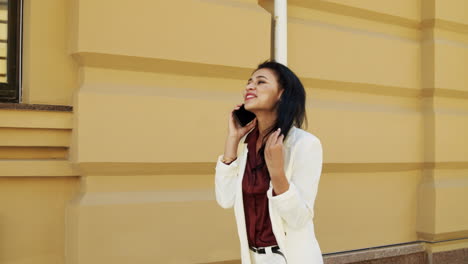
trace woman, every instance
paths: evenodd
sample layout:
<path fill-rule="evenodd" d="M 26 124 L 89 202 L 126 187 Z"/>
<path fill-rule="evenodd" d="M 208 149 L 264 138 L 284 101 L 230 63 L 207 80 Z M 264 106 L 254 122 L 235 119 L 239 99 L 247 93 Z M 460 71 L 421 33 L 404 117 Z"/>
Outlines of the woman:
<path fill-rule="evenodd" d="M 235 120 L 231 111 L 229 118 L 228 134 L 225 144 L 224 154 L 218 156 L 215 177 L 215 190 L 217 203 L 224 208 L 234 208 L 241 250 L 241 260 L 243 264 L 276 263 L 301 264 L 323 264 L 321 250 L 315 236 L 313 219 L 314 215 L 314 207 L 322 166 L 322 148 L 320 140 L 314 135 L 301 128 L 303 121 L 307 122 L 305 108 L 306 98 L 305 89 L 296 75 L 287 67 L 275 61 L 264 61 L 252 74 L 243 93 L 245 109 L 254 113 L 257 117 L 243 128 Z M 242 105 L 238 104 L 233 111 Z"/>

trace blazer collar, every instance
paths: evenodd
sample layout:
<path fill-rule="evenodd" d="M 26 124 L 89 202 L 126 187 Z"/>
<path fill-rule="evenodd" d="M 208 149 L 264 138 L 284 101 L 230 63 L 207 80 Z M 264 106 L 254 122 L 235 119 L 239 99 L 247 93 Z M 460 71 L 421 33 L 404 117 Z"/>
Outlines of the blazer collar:
<path fill-rule="evenodd" d="M 289 130 L 288 134 L 284 140 L 283 144 L 288 147 L 294 142 L 294 138 L 295 138 L 297 131 L 297 127 L 294 125 L 293 124 L 290 130 Z M 241 138 L 240 142 L 246 145 L 247 145 L 247 142 L 244 142 L 248 134 L 254 130 L 254 128 L 253 128 L 248 132 Z"/>

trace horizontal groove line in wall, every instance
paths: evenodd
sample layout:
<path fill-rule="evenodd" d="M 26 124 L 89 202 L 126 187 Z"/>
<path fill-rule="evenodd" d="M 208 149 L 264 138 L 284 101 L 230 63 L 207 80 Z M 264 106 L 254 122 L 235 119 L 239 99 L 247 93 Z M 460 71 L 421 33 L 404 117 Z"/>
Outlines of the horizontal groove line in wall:
<path fill-rule="evenodd" d="M 421 31 L 415 31 L 410 34 L 408 33 L 404 34 L 393 31 L 386 31 L 385 29 L 379 30 L 376 29 L 362 28 L 356 25 L 352 27 L 348 25 L 343 25 L 335 23 L 332 23 L 328 21 L 324 21 L 314 20 L 296 17 L 292 17 L 288 19 L 289 22 L 294 23 L 317 27 L 326 28 L 336 31 L 351 33 L 355 34 L 364 35 L 376 38 L 381 38 L 396 41 L 401 41 L 413 43 L 419 43 L 421 36 Z"/>
<path fill-rule="evenodd" d="M 413 29 L 418 29 L 420 25 L 419 21 L 402 17 L 360 8 L 341 4 L 318 0 L 290 0 L 289 4 L 310 9 L 341 15 L 364 19 L 382 23 L 395 25 Z"/>
<path fill-rule="evenodd" d="M 468 99 L 468 91 L 464 91 L 460 90 L 443 88 L 425 88 L 421 90 L 421 96 L 424 97 L 441 97 L 459 99 Z"/>
<path fill-rule="evenodd" d="M 162 59 L 135 57 L 108 54 L 90 53 L 84 52 L 74 55 L 83 58 L 84 66 L 134 71 L 157 72 L 190 76 L 215 78 L 244 79 L 250 75 L 251 69 L 239 67 L 219 65 L 209 65 L 201 63 L 178 61 Z M 314 88 L 329 89 L 341 91 L 359 92 L 380 95 L 384 95 L 402 97 L 411 97 L 415 98 L 431 96 L 433 88 L 422 89 L 388 85 L 359 82 L 353 82 L 334 80 L 321 79 L 303 76 L 299 76 L 306 88 Z M 436 88 L 436 96 L 459 98 L 461 97 L 468 98 L 468 91 L 466 92 L 453 89 L 444 89 Z M 113 61 L 112 65 L 107 63 Z M 176 94 L 177 90 L 172 92 Z"/>
<path fill-rule="evenodd" d="M 32 159 L 12 160 L 0 159 L 0 166 L 4 169 L 0 172 L 0 176 L 47 176 L 40 172 L 49 166 L 59 166 L 63 172 L 63 168 L 67 168 L 67 173 L 57 176 L 75 176 L 79 175 L 84 176 L 90 175 L 101 176 L 134 175 L 210 175 L 214 173 L 216 163 L 212 162 L 180 162 L 152 163 L 124 162 L 120 163 L 104 162 L 87 162 L 76 164 L 72 164 L 69 160 L 49 159 Z M 322 173 L 339 173 L 360 172 L 364 173 L 381 172 L 392 172 L 428 169 L 468 169 L 468 162 L 451 162 L 429 163 L 324 163 Z M 9 175 L 8 171 L 15 171 L 15 175 Z M 80 171 L 72 170 L 76 165 Z M 33 170 L 33 174 L 24 173 Z M 54 171 L 54 167 L 47 170 Z M 6 170 L 7 166 L 11 169 Z"/>
<path fill-rule="evenodd" d="M 89 192 L 84 194 L 80 200 L 80 204 L 85 205 L 94 205 L 117 204 L 131 204 L 152 203 L 175 202 L 187 202 L 210 201 L 215 201 L 215 194 L 213 189 L 200 189 L 198 190 L 182 190 L 168 191 L 164 190 L 150 191 L 123 191 Z"/>
<path fill-rule="evenodd" d="M 64 159 L 32 159 L 14 160 L 10 160 L 0 159 L 0 167 L 2 168 L 0 171 L 0 177 L 48 177 L 46 176 L 54 177 L 58 177 L 79 176 L 77 172 L 73 168 L 72 164 L 68 160 Z"/>
<path fill-rule="evenodd" d="M 290 0 L 289 3 L 297 6 L 320 11 L 363 19 L 382 23 L 395 25 L 413 29 L 438 28 L 460 33 L 468 34 L 468 25 L 462 23 L 436 18 L 438 19 L 432 18 L 426 19 L 421 21 L 388 14 L 342 4 L 319 0 Z"/>
<path fill-rule="evenodd" d="M 82 170 L 83 175 L 93 174 L 105 176 L 110 175 L 192 175 L 213 174 L 216 164 L 212 162 L 166 162 L 160 163 L 156 162 L 152 163 L 145 162 L 139 163 L 123 162 L 119 163 L 109 162 L 84 162 L 76 165 Z M 326 173 L 340 172 L 344 173 L 349 172 L 393 172 L 417 170 L 430 169 L 468 169 L 468 161 L 466 162 L 460 162 L 420 163 L 404 163 L 406 162 L 380 163 L 323 163 L 323 172 Z"/>
<path fill-rule="evenodd" d="M 6 147 L 0 146 L 0 160 L 14 160 L 37 159 L 67 159 L 69 154 L 69 147 L 28 147 L 14 146 Z"/>
<path fill-rule="evenodd" d="M 458 169 L 463 170 L 468 169 L 468 161 L 463 161 L 459 162 L 441 162 L 405 163 L 401 162 L 385 163 L 323 163 L 323 171 L 326 172 L 380 172 L 403 171 L 429 169 Z"/>
<path fill-rule="evenodd" d="M 442 29 L 452 31 L 457 33 L 468 34 L 468 25 L 451 21 L 440 19 L 435 19 L 431 18 L 433 19 L 426 19 L 422 21 L 421 22 L 420 29 L 433 28 Z"/>

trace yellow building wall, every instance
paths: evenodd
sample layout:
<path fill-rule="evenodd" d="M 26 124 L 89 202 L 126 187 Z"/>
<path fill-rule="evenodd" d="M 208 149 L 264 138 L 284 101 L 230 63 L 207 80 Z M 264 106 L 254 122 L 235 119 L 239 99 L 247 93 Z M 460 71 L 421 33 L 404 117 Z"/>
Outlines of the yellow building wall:
<path fill-rule="evenodd" d="M 232 210 L 225 210 L 216 205 L 214 194 L 214 168 L 216 156 L 222 153 L 226 134 L 228 112 L 243 99 L 241 94 L 252 70 L 270 56 L 271 0 L 219 0 L 145 1 L 138 4 L 127 1 L 58 0 L 38 1 L 26 0 L 24 11 L 24 72 L 23 103 L 73 105 L 73 112 L 0 110 L 1 200 L 0 215 L 4 215 L 2 239 L 13 243 L 0 243 L 1 263 L 215 263 L 228 260 L 239 264 L 239 243 Z M 316 234 L 323 254 L 410 242 L 426 242 L 428 251 L 435 252 L 467 247 L 468 233 L 468 121 L 468 48 L 468 19 L 465 0 L 400 0 L 391 2 L 332 0 L 288 0 L 288 65 L 299 75 L 307 91 L 308 130 L 320 138 L 324 148 L 324 164 L 315 209 Z"/>
<path fill-rule="evenodd" d="M 23 83 L 21 103 L 37 104 L 72 105 L 72 92 L 77 89 L 78 67 L 78 63 L 71 57 L 69 52 L 70 40 L 70 25 L 72 13 L 76 11 L 70 5 L 70 1 L 56 0 L 47 0 L 41 1 L 27 0 L 23 0 L 23 36 L 22 81 Z"/>

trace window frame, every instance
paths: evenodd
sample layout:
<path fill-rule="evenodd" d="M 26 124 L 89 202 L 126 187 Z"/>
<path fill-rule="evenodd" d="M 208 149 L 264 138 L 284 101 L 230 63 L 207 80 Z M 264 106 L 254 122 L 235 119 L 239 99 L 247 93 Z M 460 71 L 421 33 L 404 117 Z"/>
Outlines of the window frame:
<path fill-rule="evenodd" d="M 7 83 L 0 83 L 0 90 L 5 91 L 9 91 L 14 95 L 10 96 L 0 96 L 0 103 L 20 103 L 22 81 L 21 83 L 22 69 L 22 18 L 23 0 L 7 0 L 8 10 L 8 18 L 7 22 L 8 28 L 7 41 L 5 41 L 7 44 L 7 65 L 6 67 Z"/>

